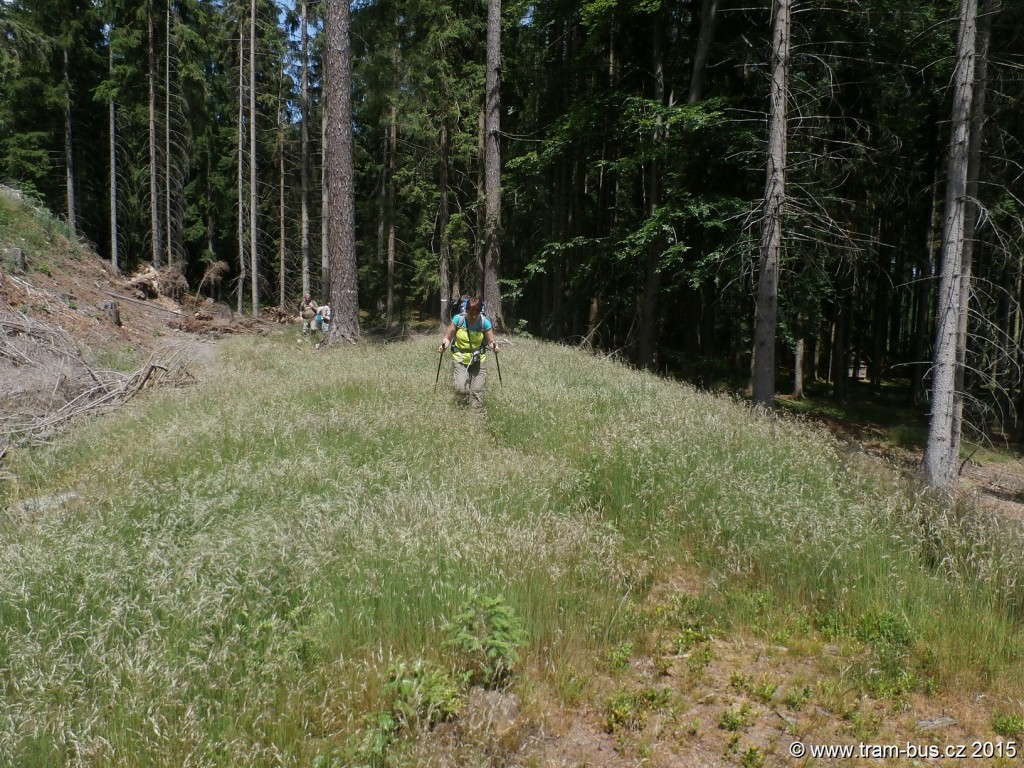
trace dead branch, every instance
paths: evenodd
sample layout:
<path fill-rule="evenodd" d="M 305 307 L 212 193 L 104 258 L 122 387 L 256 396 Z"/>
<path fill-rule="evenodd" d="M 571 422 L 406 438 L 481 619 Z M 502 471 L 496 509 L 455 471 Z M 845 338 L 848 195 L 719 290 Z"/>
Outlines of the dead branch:
<path fill-rule="evenodd" d="M 178 349 L 171 352 L 167 359 L 157 362 L 152 358 L 144 365 L 130 373 L 93 369 L 78 361 L 85 371 L 74 384 L 80 386 L 84 379 L 91 383 L 61 406 L 42 415 L 25 415 L 0 416 L 0 444 L 5 452 L 8 445 L 30 441 L 42 441 L 51 437 L 72 422 L 84 416 L 108 411 L 125 403 L 145 388 L 163 386 L 180 387 L 195 380 L 187 368 L 184 350 Z"/>
<path fill-rule="evenodd" d="M 102 292 L 113 297 L 156 309 L 163 312 L 176 316 L 180 316 L 182 312 L 167 309 L 156 304 L 149 300 L 141 300 L 108 290 L 102 290 Z"/>

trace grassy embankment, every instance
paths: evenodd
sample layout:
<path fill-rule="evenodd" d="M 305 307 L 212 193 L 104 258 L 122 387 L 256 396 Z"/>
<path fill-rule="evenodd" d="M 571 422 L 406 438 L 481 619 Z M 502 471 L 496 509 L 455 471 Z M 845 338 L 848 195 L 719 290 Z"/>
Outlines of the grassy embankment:
<path fill-rule="evenodd" d="M 704 617 L 722 631 L 749 631 L 755 604 L 758 631 L 774 638 L 822 637 L 877 646 L 879 663 L 857 684 L 877 695 L 962 685 L 1018 690 L 1024 685 L 1020 548 L 989 523 L 928 503 L 907 484 L 867 460 L 845 454 L 819 430 L 752 414 L 747 407 L 571 350 L 522 339 L 503 354 L 503 389 L 492 366 L 486 414 L 458 413 L 441 385 L 433 391 L 433 340 L 317 353 L 288 334 L 272 340 L 234 340 L 225 347 L 217 371 L 191 389 L 153 393 L 119 414 L 82 425 L 49 447 L 20 451 L 10 463 L 19 480 L 0 491 L 10 514 L 0 517 L 0 749 L 16 765 L 350 765 L 402 754 L 400 720 L 418 707 L 456 708 L 466 692 L 453 670 L 466 669 L 447 623 L 474 593 L 503 596 L 528 633 L 511 683 L 531 707 L 586 697 L 587 683 L 616 648 L 644 647 L 637 604 L 652 587 L 682 570 L 702 573 Z M 54 510 L 31 515 L 14 502 L 77 494 Z M 389 673 L 408 685 L 388 687 Z"/>
<path fill-rule="evenodd" d="M 54 216 L 31 197 L 0 184 L 0 257 L 0 268 L 13 272 L 27 266 L 33 270 L 49 275 L 57 264 L 69 258 L 78 259 L 90 257 L 90 251 L 78 239 L 67 223 Z M 21 252 L 24 262 L 17 257 L 14 248 Z"/>

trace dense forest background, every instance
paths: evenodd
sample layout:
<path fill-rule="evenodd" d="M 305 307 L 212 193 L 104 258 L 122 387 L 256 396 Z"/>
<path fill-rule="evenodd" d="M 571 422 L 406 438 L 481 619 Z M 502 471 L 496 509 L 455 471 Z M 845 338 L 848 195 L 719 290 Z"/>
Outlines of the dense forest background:
<path fill-rule="evenodd" d="M 773 8 L 769 0 L 519 0 L 502 8 L 501 115 L 501 293 L 505 328 L 619 353 L 639 365 L 701 380 L 750 374 L 765 180 Z M 327 297 L 329 263 L 323 232 L 323 8 L 319 3 L 218 0 L 0 0 L 0 181 L 38 195 L 123 272 L 145 264 L 180 267 L 193 287 L 257 314 L 261 304 L 292 308 L 306 289 Z M 963 8 L 951 0 L 805 1 L 794 3 L 788 45 L 785 224 L 779 262 L 777 355 L 781 387 L 801 388 L 804 377 L 829 383 L 841 398 L 852 380 L 902 382 L 910 402 L 926 397 L 934 331 L 957 39 Z M 484 110 L 487 4 L 484 0 L 357 0 L 350 6 L 358 284 L 363 323 L 384 326 L 444 316 L 442 297 L 482 291 L 484 235 Z M 973 280 L 964 390 L 970 424 L 1018 433 L 1021 398 L 1022 210 L 1018 193 L 1024 158 L 1024 4 L 982 0 L 976 16 L 983 98 L 973 103 L 981 134 L 977 179 L 969 197 L 978 217 L 970 262 Z"/>

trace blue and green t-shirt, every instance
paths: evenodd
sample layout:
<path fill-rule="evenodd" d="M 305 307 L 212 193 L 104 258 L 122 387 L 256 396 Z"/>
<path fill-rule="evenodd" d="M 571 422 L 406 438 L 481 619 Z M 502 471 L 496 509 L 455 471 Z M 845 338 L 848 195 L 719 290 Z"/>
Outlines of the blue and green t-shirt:
<path fill-rule="evenodd" d="M 482 314 L 472 326 L 467 327 L 467 320 L 464 314 L 460 314 L 453 319 L 456 331 L 451 348 L 453 357 L 460 363 L 469 364 L 472 360 L 473 351 L 481 350 L 480 361 L 485 360 L 485 334 L 492 329 L 491 321 Z"/>

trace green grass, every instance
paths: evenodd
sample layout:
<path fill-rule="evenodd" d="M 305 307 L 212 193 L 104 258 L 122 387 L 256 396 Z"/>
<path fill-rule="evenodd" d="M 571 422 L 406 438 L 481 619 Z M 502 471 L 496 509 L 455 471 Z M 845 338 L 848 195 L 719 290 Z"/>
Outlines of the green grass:
<path fill-rule="evenodd" d="M 15 199 L 0 190 L 0 245 L 7 243 L 24 251 L 29 270 L 37 270 L 49 275 L 64 258 L 81 259 L 89 253 L 67 223 L 59 219 L 40 204 L 34 204 L 28 195 L 22 200 Z M 11 269 L 11 265 L 1 265 Z"/>
<path fill-rule="evenodd" d="M 135 370 L 145 362 L 140 352 L 127 345 L 120 348 L 110 348 L 97 352 L 96 367 L 126 373 Z"/>
<path fill-rule="evenodd" d="M 776 628 L 798 614 L 810 619 L 800 631 L 821 632 L 876 646 L 886 678 L 866 681 L 883 693 L 927 676 L 945 685 L 966 678 L 1020 685 L 1020 545 L 1006 532 L 964 510 L 945 510 L 887 471 L 845 453 L 819 429 L 753 415 L 744 405 L 556 346 L 521 339 L 502 353 L 504 388 L 492 373 L 484 415 L 458 411 L 444 387 L 433 388 L 434 339 L 385 346 L 363 345 L 323 354 L 285 334 L 269 340 L 236 339 L 225 346 L 216 373 L 191 389 L 154 393 L 112 416 L 86 423 L 50 446 L 16 453 L 9 463 L 19 480 L 0 490 L 3 505 L 75 491 L 78 495 L 48 514 L 0 516 L 0 751 L 18 765 L 310 765 L 319 757 L 347 764 L 374 730 L 393 664 L 420 659 L 450 668 L 444 628 L 473 594 L 501 593 L 524 625 L 528 640 L 516 675 L 523 686 L 533 677 L 577 699 L 583 678 L 601 672 L 637 631 L 635 601 L 684 562 L 699 564 L 713 587 L 720 626 Z M 691 607 L 680 606 L 676 632 L 704 633 Z"/>

